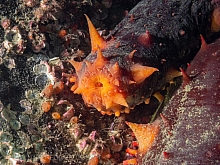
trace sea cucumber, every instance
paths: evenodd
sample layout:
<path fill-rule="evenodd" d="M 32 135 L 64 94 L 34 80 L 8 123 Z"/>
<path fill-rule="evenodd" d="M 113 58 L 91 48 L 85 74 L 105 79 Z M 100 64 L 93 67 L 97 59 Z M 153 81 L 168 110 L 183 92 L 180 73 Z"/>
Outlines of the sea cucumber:
<path fill-rule="evenodd" d="M 171 69 L 178 69 L 186 66 L 194 57 L 201 47 L 201 34 L 207 41 L 211 41 L 216 32 L 211 28 L 213 20 L 211 20 L 212 13 L 215 8 L 212 1 L 202 0 L 183 0 L 179 1 L 173 0 L 142 0 L 129 13 L 124 19 L 110 34 L 105 40 L 98 33 L 87 16 L 86 17 L 88 22 L 90 33 L 92 51 L 82 62 L 77 62 L 73 60 L 68 61 L 75 67 L 76 75 L 70 80 L 75 83 L 71 89 L 76 94 L 81 94 L 84 101 L 88 106 L 94 107 L 103 114 L 114 114 L 118 116 L 122 113 L 127 113 L 137 105 L 143 102 L 150 97 L 156 92 L 161 89 L 166 81 L 166 73 Z"/>
<path fill-rule="evenodd" d="M 169 165 L 178 164 L 199 164 L 203 165 L 208 164 L 219 164 L 220 160 L 219 154 L 220 152 L 220 114 L 219 116 L 220 102 L 219 100 L 220 96 L 220 74 L 216 71 L 220 69 L 220 50 L 219 52 L 220 39 L 211 44 L 209 44 L 205 50 L 201 49 L 192 62 L 190 67 L 187 68 L 186 73 L 191 76 L 197 75 L 184 87 L 180 87 L 163 110 L 162 114 L 169 122 L 161 125 L 161 130 L 157 136 L 157 139 L 149 152 L 140 160 L 140 164 L 165 164 Z"/>

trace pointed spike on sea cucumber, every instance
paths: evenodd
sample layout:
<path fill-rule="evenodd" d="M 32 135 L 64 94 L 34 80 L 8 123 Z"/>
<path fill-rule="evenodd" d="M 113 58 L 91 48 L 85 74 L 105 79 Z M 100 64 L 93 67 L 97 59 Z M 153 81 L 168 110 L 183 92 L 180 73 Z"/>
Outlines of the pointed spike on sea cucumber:
<path fill-rule="evenodd" d="M 182 72 L 183 80 L 183 87 L 189 83 L 191 79 L 189 75 L 187 75 L 187 73 L 181 68 L 180 67 L 181 74 Z"/>
<path fill-rule="evenodd" d="M 129 114 L 130 112 L 130 108 L 125 108 L 124 113 Z"/>
<path fill-rule="evenodd" d="M 118 48 L 119 48 L 121 44 L 120 42 L 117 42 L 115 46 L 113 47 Z"/>
<path fill-rule="evenodd" d="M 105 108 L 108 109 L 112 106 L 112 100 L 110 99 L 106 99 L 104 100 L 105 106 Z"/>
<path fill-rule="evenodd" d="M 144 100 L 145 104 L 149 104 L 150 102 L 150 98 L 146 98 L 145 102 Z"/>
<path fill-rule="evenodd" d="M 84 61 L 87 67 L 90 67 L 92 64 L 88 61 L 84 59 Z"/>
<path fill-rule="evenodd" d="M 86 18 L 88 24 L 90 36 L 91 42 L 92 51 L 96 51 L 100 48 L 102 50 L 106 48 L 106 42 L 100 35 L 94 26 L 89 18 L 86 14 L 84 14 Z"/>
<path fill-rule="evenodd" d="M 159 92 L 157 92 L 152 95 L 161 103 L 163 102 L 164 98 L 164 96 Z"/>
<path fill-rule="evenodd" d="M 104 115 L 106 114 L 106 111 L 100 111 L 101 114 Z"/>
<path fill-rule="evenodd" d="M 113 75 L 119 72 L 120 68 L 119 69 L 119 65 L 117 61 L 110 69 L 110 71 L 112 74 Z"/>
<path fill-rule="evenodd" d="M 98 66 L 103 66 L 105 61 L 105 58 L 102 53 L 100 49 L 98 49 L 97 56 L 97 57 L 95 61 L 95 65 Z"/>
<path fill-rule="evenodd" d="M 132 59 L 136 51 L 137 53 L 137 50 L 136 50 L 134 50 L 128 55 L 129 59 Z"/>
<path fill-rule="evenodd" d="M 201 34 L 200 36 L 201 40 L 202 44 L 201 42 L 201 46 L 200 50 L 205 51 L 207 48 L 207 44 L 203 36 Z"/>
<path fill-rule="evenodd" d="M 121 112 L 120 110 L 116 110 L 115 112 L 115 116 L 118 117 L 120 116 Z"/>
<path fill-rule="evenodd" d="M 166 127 L 170 127 L 171 129 L 171 124 L 170 120 L 161 113 L 160 112 L 160 116 L 165 126 Z"/>
<path fill-rule="evenodd" d="M 149 149 L 150 149 L 154 142 L 157 135 L 158 135 L 160 127 L 160 120 L 156 120 L 152 123 L 148 124 L 139 124 L 128 122 L 125 123 L 131 128 L 134 133 L 139 145 L 138 152 L 139 156 L 141 154 L 146 154 Z"/>
<path fill-rule="evenodd" d="M 113 101 L 118 104 L 126 107 L 129 107 L 127 102 L 123 95 L 119 93 L 116 93 L 115 96 L 116 99 L 114 100 Z"/>
<path fill-rule="evenodd" d="M 168 159 L 173 155 L 171 153 L 164 151 L 162 154 L 164 159 Z"/>
<path fill-rule="evenodd" d="M 177 77 L 182 76 L 182 75 L 181 71 L 178 70 L 173 68 L 169 68 L 166 74 L 166 82 L 170 82 L 170 84 L 172 80 L 173 82 L 173 79 Z"/>
<path fill-rule="evenodd" d="M 78 85 L 76 83 L 69 89 L 73 92 L 77 89 Z"/>
<path fill-rule="evenodd" d="M 129 80 L 128 84 L 136 84 L 136 82 L 131 80 Z"/>
<path fill-rule="evenodd" d="M 138 40 L 138 42 L 142 45 L 147 48 L 148 47 L 151 45 L 152 41 L 151 35 L 150 34 L 148 30 L 145 31 L 147 32 L 140 34 L 140 35 L 137 40 Z"/>
<path fill-rule="evenodd" d="M 118 79 L 114 79 L 112 82 L 115 86 L 119 86 L 120 85 L 120 81 Z"/>
<path fill-rule="evenodd" d="M 82 69 L 82 64 L 84 63 L 80 62 L 77 62 L 73 60 L 68 60 L 69 64 L 70 62 L 71 64 L 75 69 L 77 73 L 78 72 Z"/>
<path fill-rule="evenodd" d="M 72 82 L 76 82 L 77 81 L 77 77 L 75 75 L 71 77 L 70 77 L 69 81 Z"/>
<path fill-rule="evenodd" d="M 137 84 L 142 83 L 145 79 L 151 75 L 156 71 L 158 71 L 158 69 L 156 68 L 145 66 L 139 64 L 135 64 L 129 69 L 131 69 L 131 73 L 134 80 Z"/>
<path fill-rule="evenodd" d="M 192 65 L 189 63 L 187 63 L 187 67 L 190 67 Z"/>
<path fill-rule="evenodd" d="M 76 94 L 81 94 L 83 92 L 84 88 L 81 87 L 80 89 L 80 86 L 77 84 L 79 83 L 76 83 L 73 85 L 71 89 L 72 92 L 73 91 L 75 95 Z M 76 90 L 72 90 L 73 89 L 74 89 L 74 88 L 73 86 L 76 86 L 75 87 L 75 89 Z"/>

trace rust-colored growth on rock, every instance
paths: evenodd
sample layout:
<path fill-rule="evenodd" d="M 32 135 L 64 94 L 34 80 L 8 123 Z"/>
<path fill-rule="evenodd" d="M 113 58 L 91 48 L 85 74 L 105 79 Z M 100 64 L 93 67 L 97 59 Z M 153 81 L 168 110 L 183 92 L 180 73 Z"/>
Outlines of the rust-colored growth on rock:
<path fill-rule="evenodd" d="M 53 112 L 52 114 L 52 118 L 56 120 L 60 120 L 61 116 L 60 113 L 56 112 Z"/>
<path fill-rule="evenodd" d="M 50 84 L 46 86 L 41 93 L 42 95 L 48 98 L 52 96 L 53 94 L 53 86 L 54 85 Z"/>
<path fill-rule="evenodd" d="M 99 161 L 99 160 L 98 156 L 93 156 L 95 157 L 90 158 L 87 164 L 88 165 L 98 165 Z"/>
<path fill-rule="evenodd" d="M 133 158 L 131 159 L 125 160 L 123 161 L 123 165 L 137 165 L 138 163 L 137 158 Z"/>
<path fill-rule="evenodd" d="M 62 81 L 58 81 L 60 82 L 56 82 L 53 87 L 53 92 L 54 94 L 58 94 L 64 89 L 64 85 Z"/>
<path fill-rule="evenodd" d="M 49 164 L 51 160 L 51 156 L 49 154 L 45 154 L 45 153 L 41 155 L 40 160 L 42 164 Z"/>
<path fill-rule="evenodd" d="M 137 124 L 129 122 L 126 122 L 127 125 L 131 128 L 134 133 L 139 144 L 138 153 L 139 155 L 143 154 L 142 155 L 146 154 L 146 152 L 150 149 L 154 142 L 157 135 L 158 135 L 160 126 L 160 122 L 161 121 L 157 120 L 152 123 L 148 124 Z"/>
<path fill-rule="evenodd" d="M 126 153 L 128 153 L 132 155 L 137 155 L 137 150 L 135 149 L 127 148 L 126 151 Z"/>
<path fill-rule="evenodd" d="M 51 102 L 45 101 L 47 102 L 43 102 L 41 105 L 41 107 L 44 112 L 48 112 L 51 108 Z"/>
<path fill-rule="evenodd" d="M 67 34 L 67 31 L 63 29 L 58 32 L 58 36 L 62 38 Z"/>

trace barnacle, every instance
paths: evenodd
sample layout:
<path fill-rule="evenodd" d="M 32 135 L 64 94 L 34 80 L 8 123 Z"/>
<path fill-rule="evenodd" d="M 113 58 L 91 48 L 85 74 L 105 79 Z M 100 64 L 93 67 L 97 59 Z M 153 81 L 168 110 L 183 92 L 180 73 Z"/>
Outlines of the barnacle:
<path fill-rule="evenodd" d="M 11 142 L 13 139 L 13 137 L 10 133 L 6 132 L 0 132 L 0 142 Z"/>

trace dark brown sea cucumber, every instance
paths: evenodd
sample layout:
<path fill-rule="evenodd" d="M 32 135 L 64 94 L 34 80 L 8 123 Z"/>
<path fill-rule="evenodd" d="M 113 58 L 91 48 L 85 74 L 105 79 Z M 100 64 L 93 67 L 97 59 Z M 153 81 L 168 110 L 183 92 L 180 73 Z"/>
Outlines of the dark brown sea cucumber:
<path fill-rule="evenodd" d="M 76 76 L 72 79 L 75 84 L 71 90 L 77 94 L 81 94 L 86 104 L 95 108 L 103 114 L 115 114 L 117 117 L 121 113 L 127 113 L 137 105 L 143 102 L 163 86 L 166 80 L 165 76 L 169 69 L 177 69 L 184 66 L 191 61 L 199 50 L 201 45 L 201 34 L 206 40 L 211 40 L 214 33 L 211 29 L 211 17 L 214 7 L 209 0 L 198 0 L 194 1 L 184 0 L 179 1 L 173 0 L 163 1 L 165 0 L 142 0 L 130 12 L 124 19 L 112 32 L 105 40 L 101 38 L 87 17 L 91 37 L 92 51 L 83 62 L 70 61 L 76 69 Z"/>

